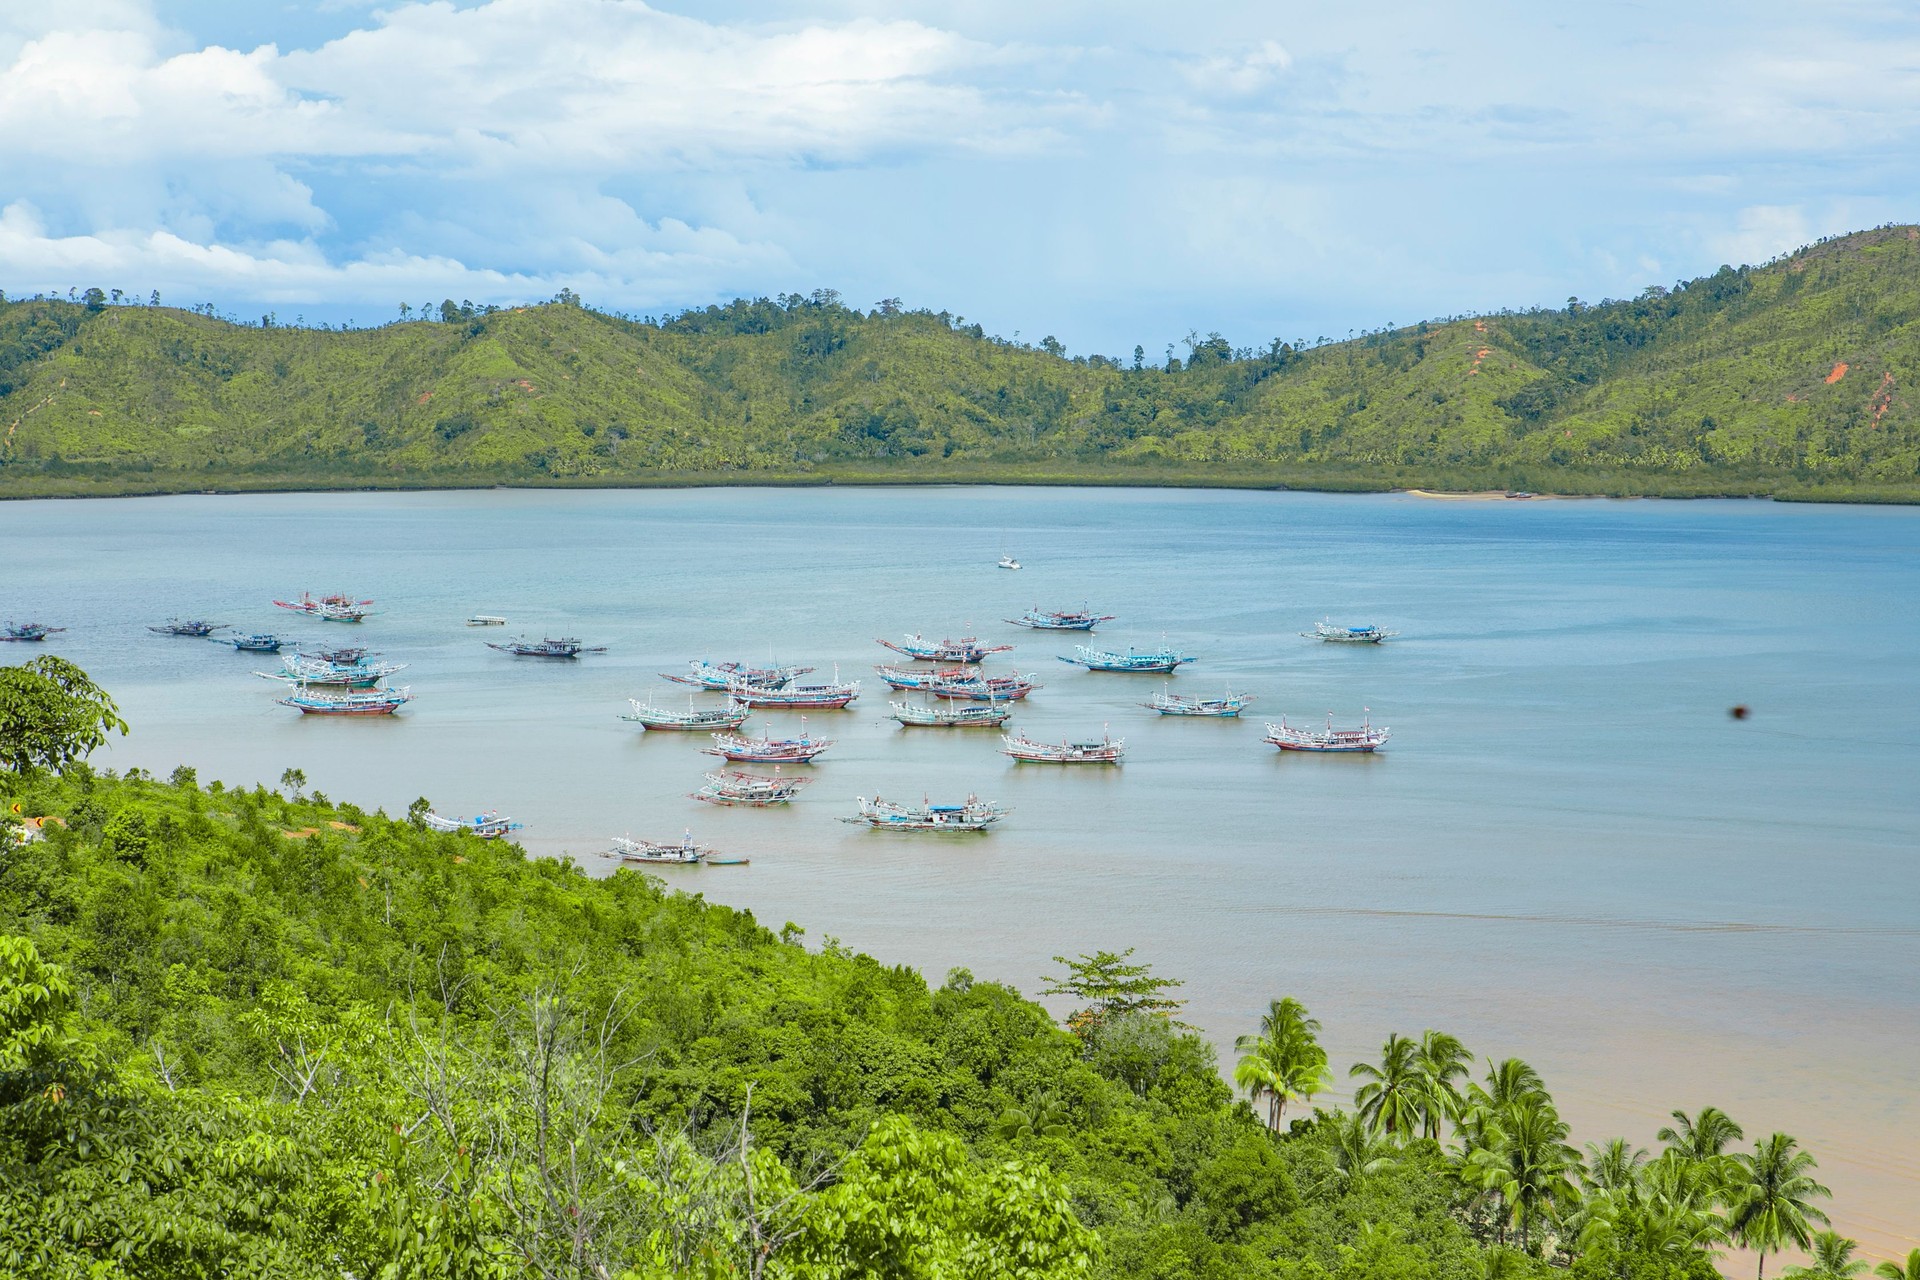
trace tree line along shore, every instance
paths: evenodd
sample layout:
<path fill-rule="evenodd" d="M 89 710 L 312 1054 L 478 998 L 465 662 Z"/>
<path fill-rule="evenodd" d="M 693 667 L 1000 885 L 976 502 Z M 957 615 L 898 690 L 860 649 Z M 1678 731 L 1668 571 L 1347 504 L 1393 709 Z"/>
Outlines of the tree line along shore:
<path fill-rule="evenodd" d="M 248 320 L 121 289 L 0 300 L 0 497 L 342 488 L 773 483 L 1065 483 L 1723 496 L 1911 502 L 1920 497 L 1920 422 L 1910 389 L 1920 356 L 1920 228 L 1890 226 L 1808 246 L 1760 267 L 1733 267 L 1622 299 L 1395 326 L 1345 338 L 1275 337 L 1247 346 L 1198 332 L 1158 353 L 1072 354 L 1051 336 L 1034 343 L 992 336 L 960 314 L 902 307 L 896 298 L 858 307 L 828 289 L 743 300 L 658 317 L 596 311 L 568 292 L 538 305 L 506 308 L 443 300 L 374 327 L 323 327 L 270 314 Z"/>
<path fill-rule="evenodd" d="M 1313 1106 L 1334 1078 L 1312 1012 L 1281 995 L 1235 1045 L 1230 1070 L 1180 1020 L 1180 985 L 1123 951 L 1060 958 L 1040 994 L 1073 1006 L 1063 1023 L 1010 987 L 954 969 L 940 986 L 789 923 L 777 929 L 628 869 L 594 880 L 575 865 L 312 795 L 290 769 L 283 792 L 88 767 L 85 756 L 125 727 L 108 693 L 61 658 L 0 669 L 0 1270 L 32 1276 L 661 1277 L 1186 1277 L 1711 1280 L 1718 1261 L 1808 1277 L 1859 1276 L 1871 1261 L 1830 1229 L 1816 1161 L 1788 1135 L 1743 1128 L 1714 1107 L 1674 1112 L 1655 1153 L 1618 1139 L 1576 1147 L 1541 1077 L 1519 1058 L 1480 1058 L 1442 1031 L 1390 1036 L 1376 1061 L 1353 1064 L 1351 1110 Z M 1918 1250 L 1873 1270 L 1889 1280 L 1920 1280 Z"/>

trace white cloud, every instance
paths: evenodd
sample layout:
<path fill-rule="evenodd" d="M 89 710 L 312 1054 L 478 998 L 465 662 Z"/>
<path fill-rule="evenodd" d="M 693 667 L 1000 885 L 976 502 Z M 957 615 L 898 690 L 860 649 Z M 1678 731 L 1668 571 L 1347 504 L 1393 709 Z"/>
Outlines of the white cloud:
<path fill-rule="evenodd" d="M 1733 227 L 1724 230 L 1709 240 L 1708 247 L 1724 262 L 1730 264 L 1759 264 L 1789 250 L 1806 244 L 1816 237 L 1805 210 L 1799 205 L 1754 205 L 1739 210 Z"/>
<path fill-rule="evenodd" d="M 1279 42 L 1270 39 L 1259 42 L 1244 52 L 1229 56 L 1216 56 L 1186 63 L 1183 68 L 1186 78 L 1193 87 L 1203 92 L 1236 95 L 1253 94 L 1269 86 L 1292 66 L 1292 57 Z"/>

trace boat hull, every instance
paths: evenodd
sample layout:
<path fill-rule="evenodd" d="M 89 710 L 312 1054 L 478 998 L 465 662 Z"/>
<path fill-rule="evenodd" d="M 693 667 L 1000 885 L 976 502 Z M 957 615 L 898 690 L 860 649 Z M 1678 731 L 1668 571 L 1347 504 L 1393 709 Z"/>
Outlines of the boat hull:
<path fill-rule="evenodd" d="M 304 715 L 351 717 L 392 716 L 400 709 L 401 703 L 376 704 L 360 707 L 327 707 L 290 703 L 282 703 L 294 707 Z"/>

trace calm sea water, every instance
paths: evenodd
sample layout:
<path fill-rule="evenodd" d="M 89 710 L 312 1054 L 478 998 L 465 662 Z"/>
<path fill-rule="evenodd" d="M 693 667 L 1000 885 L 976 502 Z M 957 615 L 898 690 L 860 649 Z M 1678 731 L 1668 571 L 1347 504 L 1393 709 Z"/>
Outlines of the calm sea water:
<path fill-rule="evenodd" d="M 422 794 L 446 812 L 497 807 L 526 823 L 526 846 L 605 870 L 608 836 L 695 837 L 752 859 L 751 867 L 670 869 L 669 881 L 940 977 L 953 965 L 1033 991 L 1056 953 L 1125 948 L 1186 983 L 1190 1020 L 1225 1045 L 1277 994 L 1297 994 L 1324 1020 L 1336 1063 L 1373 1055 L 1389 1030 L 1451 1029 L 1484 1056 L 1522 1055 L 1540 1068 L 1587 1141 L 1623 1132 L 1647 1144 L 1669 1108 L 1721 1104 L 1753 1132 L 1793 1131 L 1817 1152 L 1842 1227 L 1882 1254 L 1920 1241 L 1920 511 L 1721 502 L 1437 502 L 1412 497 L 972 488 L 198 497 L 0 504 L 0 616 L 68 625 L 46 648 L 77 660 L 114 692 L 135 730 L 97 761 L 270 785 L 291 765 L 327 794 L 397 811 Z M 803 662 L 867 680 L 852 710 L 813 714 L 810 731 L 837 739 L 800 802 L 783 811 L 716 810 L 685 798 L 713 763 L 687 735 L 645 734 L 618 719 L 631 695 L 686 701 L 656 674 L 700 657 Z M 1045 681 L 1013 723 L 1039 737 L 1125 735 L 1123 768 L 1066 770 L 1009 764 L 991 733 L 903 730 L 887 718 L 876 638 L 914 631 L 1015 642 L 1013 665 Z M 144 630 L 177 612 L 327 643 L 361 642 L 405 663 L 418 700 L 392 723 L 300 718 L 249 672 L 271 660 Z M 1087 604 L 1120 616 L 1097 639 L 1199 654 L 1171 683 L 1189 694 L 1245 689 L 1260 698 L 1247 722 L 1161 719 L 1139 707 L 1161 679 L 1087 673 L 1054 660 L 1074 642 L 1003 623 L 1026 607 Z M 972 791 L 1014 807 L 1001 829 L 970 839 L 886 836 L 838 823 L 858 795 L 958 797 Z M 1281 757 L 1258 742 L 1263 715 L 1356 721 L 1365 707 L 1395 735 L 1379 758 Z M 461 622 L 473 611 L 507 615 L 507 634 L 574 634 L 611 650 L 570 664 L 510 659 Z M 310 588 L 376 598 L 381 614 L 356 628 L 305 621 L 267 603 Z M 1379 648 L 1320 645 L 1296 634 L 1324 616 L 1403 632 Z M 749 725 L 797 730 L 799 716 L 773 714 Z"/>

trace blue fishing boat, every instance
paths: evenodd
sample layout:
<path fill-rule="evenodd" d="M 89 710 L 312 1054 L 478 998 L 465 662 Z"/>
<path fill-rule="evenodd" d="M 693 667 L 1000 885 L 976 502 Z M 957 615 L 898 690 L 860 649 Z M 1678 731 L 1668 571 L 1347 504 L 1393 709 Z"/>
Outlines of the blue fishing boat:
<path fill-rule="evenodd" d="M 19 624 L 7 623 L 0 631 L 0 641 L 19 642 L 42 642 L 49 635 L 62 632 L 67 629 L 34 622 Z"/>
<path fill-rule="evenodd" d="M 929 640 L 916 633 L 899 642 L 877 639 L 877 643 L 915 660 L 930 661 L 952 664 L 978 664 L 991 654 L 1012 651 L 1013 645 L 987 645 L 978 638 L 969 636 L 958 639 Z"/>
<path fill-rule="evenodd" d="M 1162 715 L 1223 718 L 1237 718 L 1242 710 L 1255 699 L 1252 695 L 1227 692 L 1221 698 L 1200 698 L 1177 694 L 1164 690 L 1142 705 Z"/>
<path fill-rule="evenodd" d="M 202 620 L 171 618 L 165 624 L 147 627 L 150 631 L 165 635 L 194 638 L 206 638 L 215 631 L 225 629 L 228 624 L 214 623 Z"/>
<path fill-rule="evenodd" d="M 1020 617 L 1006 620 L 1012 624 L 1039 630 L 1082 631 L 1091 632 L 1098 624 L 1115 620 L 1114 616 L 1093 614 L 1084 608 L 1079 611 L 1046 611 L 1036 607 L 1030 609 Z"/>
<path fill-rule="evenodd" d="M 842 818 L 843 822 L 881 830 L 904 831 L 982 831 L 1005 817 L 1010 810 L 970 794 L 963 803 L 935 805 L 925 800 L 919 805 L 905 804 L 874 798 L 858 797 L 856 814 Z"/>
<path fill-rule="evenodd" d="M 533 641 L 522 638 L 503 644 L 488 642 L 488 647 L 515 656 L 524 656 L 555 659 L 573 659 L 583 654 L 607 652 L 606 646 L 589 647 L 576 638 L 562 637 Z"/>
<path fill-rule="evenodd" d="M 235 650 L 245 652 L 278 653 L 284 641 L 272 634 L 255 634 L 224 637 L 208 637 L 214 643 L 231 645 Z"/>
<path fill-rule="evenodd" d="M 442 833 L 467 833 L 482 839 L 498 839 L 523 828 L 522 824 L 503 817 L 494 811 L 487 811 L 470 818 L 445 818 L 430 810 L 421 819 L 428 828 Z"/>
<path fill-rule="evenodd" d="M 1386 630 L 1374 625 L 1344 627 L 1332 625 L 1329 621 L 1323 620 L 1315 625 L 1315 631 L 1300 634 L 1303 638 L 1316 639 L 1332 643 L 1377 644 L 1400 633 Z"/>
<path fill-rule="evenodd" d="M 774 666 L 759 668 L 737 662 L 715 663 L 705 660 L 689 661 L 690 674 L 660 673 L 662 678 L 673 682 L 718 692 L 726 692 L 733 683 L 742 683 L 763 689 L 782 689 L 801 675 L 813 672 L 816 668 L 809 666 Z"/>
<path fill-rule="evenodd" d="M 1194 657 L 1182 655 L 1170 649 L 1143 652 L 1130 648 L 1124 653 L 1083 646 L 1076 646 L 1077 657 L 1060 656 L 1061 662 L 1082 666 L 1092 671 L 1135 673 L 1171 673 L 1181 665 L 1195 661 Z"/>

